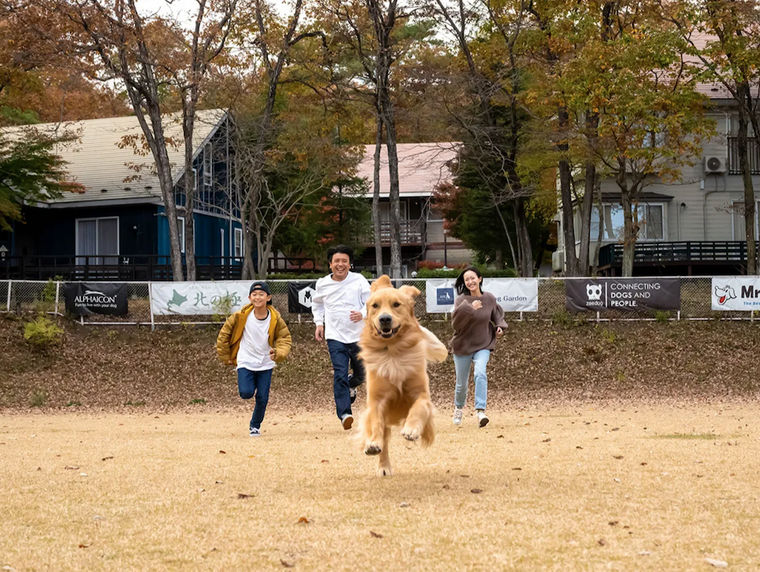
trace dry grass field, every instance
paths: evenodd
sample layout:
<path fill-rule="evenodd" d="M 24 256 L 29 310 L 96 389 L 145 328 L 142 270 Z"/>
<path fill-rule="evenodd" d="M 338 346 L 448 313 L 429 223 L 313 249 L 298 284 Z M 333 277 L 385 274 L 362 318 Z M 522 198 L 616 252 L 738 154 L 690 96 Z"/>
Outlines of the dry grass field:
<path fill-rule="evenodd" d="M 673 402 L 666 405 L 632 401 L 621 404 L 492 409 L 492 423 L 480 430 L 470 415 L 461 428 L 452 427 L 446 410 L 437 415 L 438 440 L 428 450 L 403 442 L 396 429 L 390 445 L 394 476 L 379 479 L 374 473 L 376 459 L 364 456 L 327 407 L 294 414 L 278 403 L 270 408 L 259 438 L 247 437 L 248 408 L 242 406 L 195 412 L 90 413 L 12 412 L 0 418 L 0 570 L 336 570 L 699 570 L 725 566 L 736 571 L 760 568 L 760 416 L 755 402 Z"/>

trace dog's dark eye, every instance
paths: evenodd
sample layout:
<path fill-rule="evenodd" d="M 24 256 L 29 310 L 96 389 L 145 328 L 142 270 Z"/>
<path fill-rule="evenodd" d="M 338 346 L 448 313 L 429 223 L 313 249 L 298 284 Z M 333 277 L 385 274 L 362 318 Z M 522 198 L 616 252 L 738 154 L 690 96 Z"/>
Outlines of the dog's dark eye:
<path fill-rule="evenodd" d="M 375 303 L 372 304 L 372 308 L 378 308 L 379 306 L 379 304 L 375 302 Z"/>
<path fill-rule="evenodd" d="M 401 306 L 401 303 L 397 301 L 393 303 L 393 307 L 395 307 L 396 308 Z"/>

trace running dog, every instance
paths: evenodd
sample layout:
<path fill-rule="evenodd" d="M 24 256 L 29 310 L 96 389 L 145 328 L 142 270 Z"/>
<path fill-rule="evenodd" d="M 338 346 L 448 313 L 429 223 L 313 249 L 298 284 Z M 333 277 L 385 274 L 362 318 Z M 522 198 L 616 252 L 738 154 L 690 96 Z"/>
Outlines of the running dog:
<path fill-rule="evenodd" d="M 427 370 L 427 361 L 443 362 L 449 354 L 446 346 L 431 332 L 419 324 L 414 314 L 414 300 L 421 292 L 409 284 L 394 289 L 388 276 L 384 275 L 373 282 L 367 305 L 367 316 L 359 344 L 361 349 L 360 354 L 367 372 L 367 407 L 360 420 L 360 436 L 366 455 L 379 455 L 377 472 L 379 476 L 391 476 L 388 448 L 391 426 L 402 424 L 401 436 L 410 441 L 420 440 L 423 446 L 429 446 L 434 441 L 433 412 Z"/>

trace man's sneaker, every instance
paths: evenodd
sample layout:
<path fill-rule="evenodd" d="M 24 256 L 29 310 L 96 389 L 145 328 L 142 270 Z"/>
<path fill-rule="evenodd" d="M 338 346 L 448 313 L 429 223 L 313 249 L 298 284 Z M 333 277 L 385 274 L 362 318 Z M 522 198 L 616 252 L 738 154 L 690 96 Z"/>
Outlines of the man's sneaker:
<path fill-rule="evenodd" d="M 257 437 L 261 435 L 260 430 L 259 428 L 258 428 L 253 427 L 249 428 L 249 435 L 252 437 Z"/>
<path fill-rule="evenodd" d="M 341 418 L 341 422 L 344 430 L 348 430 L 351 429 L 353 422 L 353 416 L 350 414 L 344 414 Z"/>
<path fill-rule="evenodd" d="M 355 401 L 357 396 L 357 390 L 354 388 L 351 388 L 349 389 L 350 401 L 352 405 Z"/>
<path fill-rule="evenodd" d="M 455 409 L 452 420 L 455 425 L 460 425 L 462 421 L 463 414 L 463 410 L 459 408 L 455 408 Z"/>
<path fill-rule="evenodd" d="M 479 421 L 479 427 L 484 427 L 489 423 L 489 419 L 486 414 L 484 410 L 479 410 L 478 409 L 477 414 Z"/>

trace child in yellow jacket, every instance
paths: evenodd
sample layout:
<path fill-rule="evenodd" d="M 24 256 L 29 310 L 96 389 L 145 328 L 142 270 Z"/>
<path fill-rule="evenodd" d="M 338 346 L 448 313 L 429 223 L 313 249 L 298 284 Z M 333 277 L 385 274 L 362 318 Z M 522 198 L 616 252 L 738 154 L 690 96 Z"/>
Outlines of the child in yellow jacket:
<path fill-rule="evenodd" d="M 216 345 L 218 356 L 223 363 L 236 366 L 239 392 L 242 399 L 249 399 L 255 396 L 255 405 L 249 425 L 249 436 L 259 436 L 268 401 L 273 369 L 276 362 L 281 362 L 288 356 L 292 343 L 291 336 L 287 325 L 279 313 L 271 304 L 271 292 L 266 282 L 258 281 L 252 284 L 249 291 L 249 303 L 239 311 L 229 316 L 219 333 Z"/>

